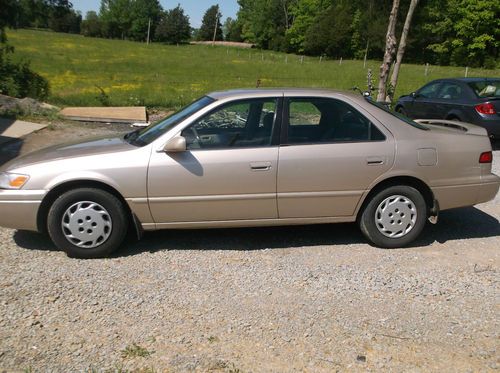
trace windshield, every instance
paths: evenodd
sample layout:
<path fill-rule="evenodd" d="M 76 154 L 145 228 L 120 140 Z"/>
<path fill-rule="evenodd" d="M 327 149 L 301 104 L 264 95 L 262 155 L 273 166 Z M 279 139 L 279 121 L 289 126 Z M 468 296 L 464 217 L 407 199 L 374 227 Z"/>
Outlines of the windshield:
<path fill-rule="evenodd" d="M 373 100 L 369 98 L 366 98 L 367 101 L 373 105 L 381 109 L 387 113 L 391 115 L 416 128 L 423 130 L 429 130 L 429 128 L 423 125 L 412 120 L 404 115 L 401 114 L 388 109 L 387 106 L 384 105 Z"/>
<path fill-rule="evenodd" d="M 177 112 L 143 129 L 137 130 L 126 135 L 125 138 L 128 142 L 139 146 L 143 146 L 149 144 L 155 140 L 188 117 L 215 101 L 212 97 L 205 96 L 189 105 Z"/>
<path fill-rule="evenodd" d="M 467 83 L 473 89 L 477 96 L 482 98 L 491 97 L 500 97 L 500 80 L 498 79 L 492 80 L 486 79 L 482 81 L 477 81 Z"/>

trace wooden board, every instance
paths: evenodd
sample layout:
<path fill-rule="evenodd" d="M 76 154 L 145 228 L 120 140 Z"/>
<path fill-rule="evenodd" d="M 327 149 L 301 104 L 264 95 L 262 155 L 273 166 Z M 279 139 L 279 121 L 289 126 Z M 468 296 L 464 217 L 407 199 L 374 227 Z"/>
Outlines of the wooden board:
<path fill-rule="evenodd" d="M 65 118 L 78 121 L 115 123 L 143 123 L 147 122 L 147 115 L 145 107 L 69 107 L 62 110 L 60 113 Z"/>

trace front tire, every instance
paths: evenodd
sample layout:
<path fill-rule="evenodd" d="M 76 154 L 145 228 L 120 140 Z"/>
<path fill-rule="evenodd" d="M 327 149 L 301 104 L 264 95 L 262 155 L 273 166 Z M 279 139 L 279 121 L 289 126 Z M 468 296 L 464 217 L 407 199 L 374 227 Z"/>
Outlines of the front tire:
<path fill-rule="evenodd" d="M 397 108 L 396 107 L 396 112 L 400 113 L 400 114 L 405 116 L 408 117 L 408 115 L 405 109 L 401 106 Z"/>
<path fill-rule="evenodd" d="M 391 248 L 404 247 L 416 239 L 423 229 L 426 223 L 427 217 L 427 208 L 426 203 L 421 193 L 416 189 L 410 186 L 393 186 L 379 192 L 373 196 L 364 209 L 360 217 L 359 222 L 360 229 L 367 239 L 377 247 L 386 248 Z"/>
<path fill-rule="evenodd" d="M 105 257 L 118 248 L 127 234 L 128 222 L 126 211 L 121 201 L 110 193 L 100 189 L 90 188 L 80 188 L 68 191 L 57 198 L 52 205 L 48 213 L 47 226 L 49 235 L 56 246 L 67 253 L 70 257 L 86 259 Z"/>

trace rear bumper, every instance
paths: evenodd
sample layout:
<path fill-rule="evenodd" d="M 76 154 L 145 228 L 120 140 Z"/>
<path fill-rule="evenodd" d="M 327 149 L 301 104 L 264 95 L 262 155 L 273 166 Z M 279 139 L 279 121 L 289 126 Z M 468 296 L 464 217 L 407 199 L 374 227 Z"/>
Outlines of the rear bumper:
<path fill-rule="evenodd" d="M 481 183 L 475 184 L 459 185 L 439 187 L 435 187 L 431 188 L 435 198 L 439 204 L 440 210 L 444 210 L 461 207 L 472 206 L 480 203 L 484 203 L 494 199 L 500 188 L 500 178 L 493 174 L 489 174 L 481 177 Z"/>
<path fill-rule="evenodd" d="M 44 190 L 0 190 L 0 226 L 15 229 L 37 231 L 37 214 L 42 201 L 47 192 Z"/>
<path fill-rule="evenodd" d="M 476 203 L 482 203 L 487 202 L 494 199 L 499 191 L 500 185 L 500 177 L 494 174 L 490 174 L 482 177 L 482 182 L 479 188 L 478 192 L 477 201 Z"/>

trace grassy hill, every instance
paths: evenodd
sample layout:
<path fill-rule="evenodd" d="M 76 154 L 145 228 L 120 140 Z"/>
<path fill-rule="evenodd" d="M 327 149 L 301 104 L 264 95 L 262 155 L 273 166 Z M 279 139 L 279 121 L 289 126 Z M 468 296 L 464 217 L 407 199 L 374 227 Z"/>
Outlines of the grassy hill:
<path fill-rule="evenodd" d="M 82 36 L 32 30 L 9 30 L 7 37 L 16 50 L 15 58 L 31 60 L 33 69 L 49 79 L 51 87 L 50 102 L 63 106 L 76 105 L 142 105 L 173 108 L 185 104 L 210 91 L 234 88 L 255 87 L 258 79 L 263 87 L 315 87 L 341 89 L 348 89 L 354 86 L 366 87 L 366 70 L 363 66 L 363 61 L 322 61 L 318 58 L 297 56 L 267 51 L 238 49 L 219 46 L 171 46 L 115 40 L 88 38 Z M 465 68 L 430 66 L 426 77 L 424 65 L 403 65 L 396 96 L 413 91 L 427 81 L 438 78 L 464 76 Z M 469 76 L 500 76 L 500 70 L 469 69 Z M 378 74 L 379 61 L 368 61 L 367 68 L 372 68 L 375 79 Z"/>

